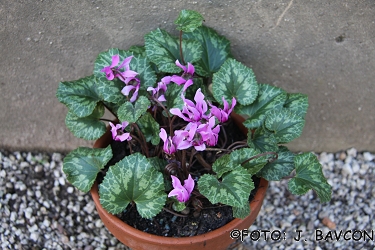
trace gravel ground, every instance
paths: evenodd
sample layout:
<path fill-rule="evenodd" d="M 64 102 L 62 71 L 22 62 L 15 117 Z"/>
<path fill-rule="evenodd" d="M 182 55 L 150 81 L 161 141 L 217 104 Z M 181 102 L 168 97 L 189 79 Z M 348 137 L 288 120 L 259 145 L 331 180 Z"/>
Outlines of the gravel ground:
<path fill-rule="evenodd" d="M 331 202 L 327 204 L 321 204 L 313 191 L 301 197 L 290 194 L 287 188 L 287 180 L 271 183 L 260 213 L 254 225 L 251 226 L 242 242 L 238 240 L 232 248 L 240 250 L 261 249 L 375 249 L 375 222 L 374 218 L 375 204 L 375 174 L 375 155 L 367 152 L 359 153 L 354 148 L 343 152 L 317 154 L 323 166 L 323 171 L 329 182 L 333 187 L 333 194 Z M 57 153 L 49 154 L 45 153 L 11 152 L 0 150 L 0 216 L 1 220 L 0 237 L 1 249 L 128 249 L 109 233 L 100 220 L 90 195 L 80 192 L 67 183 L 61 170 L 63 154 Z M 301 240 L 297 239 L 300 234 Z"/>

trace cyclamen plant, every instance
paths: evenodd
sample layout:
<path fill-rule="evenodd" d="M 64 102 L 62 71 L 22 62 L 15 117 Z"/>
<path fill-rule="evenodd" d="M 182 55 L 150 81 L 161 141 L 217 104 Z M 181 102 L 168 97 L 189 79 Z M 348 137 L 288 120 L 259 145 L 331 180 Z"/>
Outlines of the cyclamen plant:
<path fill-rule="evenodd" d="M 127 156 L 112 166 L 106 166 L 113 156 L 111 146 L 102 149 L 81 147 L 69 153 L 64 159 L 63 169 L 69 181 L 84 193 L 90 190 L 99 172 L 107 171 L 99 188 L 100 202 L 107 211 L 114 214 L 124 211 L 129 204 L 135 205 L 140 215 L 145 218 L 152 218 L 162 210 L 179 212 L 187 208 L 199 213 L 204 203 L 221 204 L 233 207 L 233 217 L 244 218 L 250 213 L 249 195 L 254 186 L 252 179 L 253 175 L 274 181 L 289 178 L 288 187 L 293 194 L 302 195 L 313 188 L 322 202 L 330 201 L 331 188 L 324 177 L 320 163 L 313 153 L 294 154 L 284 145 L 300 136 L 304 125 L 308 102 L 307 96 L 299 93 L 287 93 L 279 87 L 257 83 L 253 71 L 232 57 L 228 40 L 211 28 L 202 25 L 203 17 L 197 12 L 183 9 L 175 22 L 179 31 L 178 38 L 158 28 L 145 35 L 145 46 L 133 46 L 127 50 L 113 49 L 100 53 L 95 62 L 93 75 L 75 81 L 61 82 L 57 91 L 58 100 L 69 108 L 65 123 L 75 136 L 89 140 L 95 140 L 102 137 L 109 127 L 113 140 L 126 144 Z M 228 136 L 228 128 L 233 125 L 231 116 L 234 111 L 245 117 L 243 124 L 248 130 L 247 136 L 238 140 Z M 102 118 L 106 109 L 114 115 L 113 122 Z"/>

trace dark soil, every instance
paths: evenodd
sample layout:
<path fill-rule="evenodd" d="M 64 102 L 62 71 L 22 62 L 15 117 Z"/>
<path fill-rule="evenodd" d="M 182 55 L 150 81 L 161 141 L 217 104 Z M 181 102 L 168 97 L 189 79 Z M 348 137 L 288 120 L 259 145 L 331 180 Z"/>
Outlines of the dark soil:
<path fill-rule="evenodd" d="M 226 205 L 218 204 L 213 205 L 207 200 L 201 200 L 203 209 L 199 212 L 194 213 L 194 208 L 190 206 L 190 212 L 186 215 L 170 212 L 171 209 L 163 209 L 158 215 L 152 219 L 145 219 L 140 216 L 136 209 L 135 205 L 130 204 L 125 211 L 116 216 L 129 225 L 139 230 L 160 236 L 179 237 L 193 236 L 203 234 L 223 226 L 233 220 L 232 212 L 232 208 Z M 126 142 L 122 143 L 117 141 L 112 141 L 111 145 L 113 154 L 113 157 L 107 165 L 107 168 L 124 158 L 125 156 L 130 154 L 130 152 Z M 233 123 L 229 123 L 227 130 L 226 128 L 227 134 L 228 144 L 245 139 L 247 137 L 240 133 L 239 130 Z M 249 201 L 251 201 L 256 193 L 259 182 L 259 178 L 253 176 L 253 180 L 255 187 L 249 196 Z M 207 154 L 202 156 L 209 162 L 214 160 L 209 152 Z M 100 184 L 105 174 L 105 170 L 102 174 L 98 175 L 98 181 Z"/>

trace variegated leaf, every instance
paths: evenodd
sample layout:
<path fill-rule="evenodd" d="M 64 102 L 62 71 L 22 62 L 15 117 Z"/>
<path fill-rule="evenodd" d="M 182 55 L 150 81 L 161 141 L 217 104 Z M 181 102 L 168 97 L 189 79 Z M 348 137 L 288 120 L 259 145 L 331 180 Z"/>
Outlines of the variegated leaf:
<path fill-rule="evenodd" d="M 97 57 L 95 61 L 94 70 L 94 75 L 97 77 L 105 76 L 105 73 L 101 71 L 104 67 L 110 66 L 112 63 L 112 57 L 115 55 L 119 55 L 120 61 L 118 67 L 124 59 L 133 54 L 124 50 L 120 50 L 116 48 L 112 48 L 108 50 L 100 53 Z"/>
<path fill-rule="evenodd" d="M 330 201 L 331 197 L 332 187 L 328 183 L 326 179 L 323 174 L 322 167 L 317 158 L 313 153 L 304 153 L 302 154 L 296 155 L 294 161 L 295 165 L 296 173 L 295 177 L 291 179 L 288 183 L 288 187 L 290 191 L 294 194 L 299 195 L 305 194 L 308 190 L 313 189 L 317 194 L 321 202 L 326 202 Z"/>
<path fill-rule="evenodd" d="M 200 60 L 194 65 L 196 72 L 200 75 L 206 76 L 210 76 L 214 73 L 218 71 L 230 54 L 230 41 L 225 38 L 225 37 L 220 35 L 213 29 L 205 26 L 201 26 L 193 32 L 189 33 L 184 33 L 183 37 L 189 39 L 195 39 L 200 42 L 203 49 L 203 52 Z"/>
<path fill-rule="evenodd" d="M 145 46 L 142 46 L 134 45 L 130 47 L 128 51 L 132 53 L 134 55 L 139 55 L 143 57 L 144 57 L 148 56 L 146 54 Z"/>
<path fill-rule="evenodd" d="M 99 103 L 91 115 L 84 117 L 80 117 L 76 116 L 73 112 L 69 111 L 66 117 L 65 122 L 67 127 L 76 137 L 81 138 L 88 140 L 95 140 L 101 137 L 106 131 L 106 124 L 99 119 L 104 115 L 105 110 L 103 104 Z"/>
<path fill-rule="evenodd" d="M 120 106 L 118 110 L 118 116 L 119 120 L 123 122 L 126 121 L 130 123 L 135 123 L 147 110 L 151 104 L 147 97 L 143 96 L 140 96 L 136 101 L 134 104 L 130 102 L 127 102 Z"/>
<path fill-rule="evenodd" d="M 103 181 L 99 187 L 100 202 L 105 209 L 112 214 L 116 214 L 124 211 L 130 202 L 135 202 L 137 210 L 142 217 L 148 219 L 157 215 L 162 209 L 166 200 L 166 193 L 164 192 L 163 175 L 154 168 L 149 162 L 146 157 L 139 153 L 135 153 L 124 158 L 114 165 L 110 167 Z"/>
<path fill-rule="evenodd" d="M 159 69 L 164 72 L 171 73 L 177 73 L 181 72 L 181 68 L 177 67 L 175 63 L 177 59 L 182 63 L 179 47 L 179 42 L 178 38 L 172 36 L 167 32 L 161 29 L 157 29 L 145 35 L 145 44 L 147 56 L 152 62 L 156 64 Z M 193 63 L 199 60 L 201 56 L 202 52 L 202 47 L 198 41 L 184 39 L 182 42 L 182 48 L 185 62 Z"/>
<path fill-rule="evenodd" d="M 220 203 L 236 207 L 243 207 L 248 201 L 249 196 L 251 191 L 254 187 L 251 176 L 243 167 L 238 167 L 223 176 L 222 181 L 220 181 L 213 175 L 205 174 L 201 176 L 198 182 L 198 188 L 201 194 L 202 194 L 213 204 Z"/>
<path fill-rule="evenodd" d="M 287 95 L 287 99 L 284 105 L 284 107 L 304 117 L 306 115 L 308 107 L 308 96 L 304 94 L 298 93 L 290 93 Z"/>
<path fill-rule="evenodd" d="M 249 174 L 253 175 L 260 171 L 267 162 L 267 158 L 268 157 L 264 156 L 257 157 L 261 152 L 255 149 L 251 148 L 244 148 L 233 151 L 230 155 L 231 162 L 235 165 L 239 164 L 247 170 Z M 254 159 L 247 161 L 248 160 L 254 157 Z"/>
<path fill-rule="evenodd" d="M 80 147 L 72 151 L 64 158 L 63 163 L 63 171 L 66 175 L 69 182 L 80 190 L 84 192 L 88 192 L 91 188 L 94 182 L 99 171 L 104 168 L 104 167 L 112 157 L 112 153 L 111 146 L 104 148 L 92 148 Z"/>
<path fill-rule="evenodd" d="M 268 113 L 266 118 L 265 123 L 266 128 L 275 134 L 275 139 L 280 143 L 287 143 L 297 138 L 301 135 L 305 122 L 304 118 L 299 115 L 284 108 L 279 110 L 273 110 Z"/>
<path fill-rule="evenodd" d="M 87 116 L 91 114 L 95 108 L 98 102 L 102 100 L 102 98 L 99 92 L 95 77 L 92 75 L 75 81 L 65 82 L 60 82 L 56 95 L 60 102 L 66 105 L 75 115 L 79 117 L 83 117 Z"/>
<path fill-rule="evenodd" d="M 185 202 L 180 202 L 175 198 L 174 197 L 174 202 L 172 208 L 173 206 L 173 210 L 179 212 L 185 209 L 186 207 L 186 206 Z"/>
<path fill-rule="evenodd" d="M 247 139 L 247 143 L 250 148 L 254 148 L 260 151 L 261 152 L 273 152 L 278 150 L 278 146 L 274 134 L 266 130 L 262 127 L 258 127 L 253 133 L 251 130 L 248 133 Z"/>
<path fill-rule="evenodd" d="M 227 154 L 219 158 L 213 163 L 212 167 L 213 171 L 217 174 L 217 178 L 221 178 L 222 175 L 233 170 L 236 166 L 237 167 L 241 165 L 239 164 L 234 165 L 231 161 L 230 163 L 230 156 L 231 155 Z"/>
<path fill-rule="evenodd" d="M 160 141 L 159 132 L 160 132 L 160 128 L 159 123 L 155 121 L 151 114 L 146 112 L 146 113 L 142 115 L 138 121 L 136 122 L 140 129 L 147 142 L 151 142 L 154 145 L 158 145 Z"/>
<path fill-rule="evenodd" d="M 183 85 L 171 84 L 169 84 L 166 92 L 165 93 L 166 102 L 165 105 L 168 109 L 168 110 L 172 108 L 177 108 L 182 109 L 184 104 L 184 102 L 181 96 L 183 92 Z"/>
<path fill-rule="evenodd" d="M 284 90 L 267 84 L 259 84 L 259 94 L 256 100 L 252 104 L 244 106 L 240 105 L 236 106 L 236 111 L 238 114 L 247 115 L 249 118 L 243 123 L 245 127 L 250 128 L 250 129 L 259 127 L 262 125 L 268 111 L 273 110 L 281 109 L 282 108 L 287 96 Z"/>
<path fill-rule="evenodd" d="M 121 104 L 126 102 L 127 100 L 125 96 L 121 93 L 121 91 L 125 86 L 125 84 L 121 81 L 119 79 L 115 79 L 111 81 L 107 80 L 107 78 L 103 75 L 100 76 L 96 78 L 98 89 L 98 93 L 102 96 L 104 101 L 109 102 L 115 104 Z"/>
<path fill-rule="evenodd" d="M 233 211 L 233 217 L 243 219 L 249 215 L 251 211 L 250 210 L 250 205 L 251 204 L 247 203 L 242 207 L 232 207 Z"/>
<path fill-rule="evenodd" d="M 242 105 L 248 105 L 254 102 L 258 94 L 258 90 L 259 88 L 252 70 L 234 59 L 228 58 L 221 67 L 220 70 L 213 75 L 213 82 L 212 86 L 213 94 L 217 102 L 223 105 L 222 96 L 228 101 L 235 97 L 238 103 Z"/>
<path fill-rule="evenodd" d="M 285 147 L 281 146 L 279 152 L 277 152 L 279 157 L 275 160 L 266 164 L 260 171 L 257 175 L 260 176 L 269 181 L 279 181 L 284 177 L 288 176 L 293 171 L 295 167 L 294 162 L 294 157 L 296 156 Z"/>
<path fill-rule="evenodd" d="M 177 29 L 184 32 L 192 32 L 198 27 L 202 25 L 202 21 L 204 20 L 203 16 L 198 12 L 193 10 L 181 10 L 179 15 L 177 19 L 173 22 L 177 25 Z"/>

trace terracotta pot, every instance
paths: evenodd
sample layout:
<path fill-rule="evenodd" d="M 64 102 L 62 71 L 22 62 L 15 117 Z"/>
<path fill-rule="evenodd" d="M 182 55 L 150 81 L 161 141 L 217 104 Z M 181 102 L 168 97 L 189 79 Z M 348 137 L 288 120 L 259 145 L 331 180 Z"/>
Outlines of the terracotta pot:
<path fill-rule="evenodd" d="M 244 219 L 235 219 L 222 227 L 202 235 L 178 238 L 158 236 L 141 231 L 134 228 L 122 221 L 117 217 L 107 212 L 101 205 L 99 200 L 98 185 L 96 181 L 91 190 L 91 194 L 100 217 L 104 224 L 115 237 L 124 244 L 135 250 L 168 249 L 174 250 L 177 249 L 209 249 L 213 250 L 226 249 L 235 239 L 230 238 L 230 232 L 234 229 L 240 229 L 238 230 L 248 229 L 255 220 L 260 210 L 269 182 L 261 178 L 258 189 L 253 200 L 250 202 L 251 214 Z M 107 146 L 112 140 L 110 131 L 106 131 L 108 132 L 101 138 L 94 143 L 94 148 L 102 148 Z M 241 117 L 234 117 L 237 123 L 242 123 Z M 247 132 L 244 128 L 243 132 Z"/>

